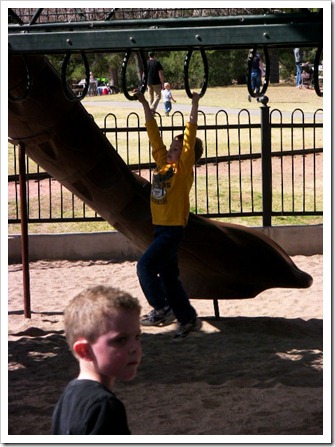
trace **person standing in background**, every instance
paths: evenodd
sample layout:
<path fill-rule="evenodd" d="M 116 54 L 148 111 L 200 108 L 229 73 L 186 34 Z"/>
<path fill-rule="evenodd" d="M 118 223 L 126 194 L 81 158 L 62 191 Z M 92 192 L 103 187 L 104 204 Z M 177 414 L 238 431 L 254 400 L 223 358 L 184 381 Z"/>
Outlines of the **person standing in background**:
<path fill-rule="evenodd" d="M 258 95 L 260 92 L 260 88 L 262 85 L 262 75 L 263 77 L 265 72 L 264 69 L 263 62 L 259 53 L 257 53 L 253 54 L 253 50 L 251 48 L 249 55 L 249 59 L 252 58 L 251 61 L 251 70 L 250 75 L 251 87 L 252 91 L 256 93 Z M 249 93 L 248 98 L 249 102 L 251 102 L 251 96 Z M 255 100 L 259 101 L 259 97 Z"/>
<path fill-rule="evenodd" d="M 90 78 L 89 83 L 88 96 L 94 96 L 98 95 L 98 91 L 97 86 L 98 88 L 98 82 L 96 78 L 94 76 L 92 72 L 90 72 Z"/>
<path fill-rule="evenodd" d="M 147 62 L 147 72 L 148 80 L 147 82 L 149 98 L 149 106 L 153 115 L 157 108 L 159 102 L 161 98 L 161 92 L 164 88 L 164 81 L 163 68 L 159 61 L 155 57 L 155 53 L 152 51 L 148 52 L 149 58 Z"/>
<path fill-rule="evenodd" d="M 293 52 L 294 52 L 295 61 L 296 67 L 296 87 L 298 88 L 302 88 L 302 81 L 301 77 L 302 69 L 302 55 L 300 49 L 301 48 L 294 48 Z"/>

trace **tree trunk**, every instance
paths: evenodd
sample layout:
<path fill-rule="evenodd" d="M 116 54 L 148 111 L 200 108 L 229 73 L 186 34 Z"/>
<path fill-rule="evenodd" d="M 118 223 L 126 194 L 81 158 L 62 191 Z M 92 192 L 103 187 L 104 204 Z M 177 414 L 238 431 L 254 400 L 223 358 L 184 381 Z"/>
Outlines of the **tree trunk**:
<path fill-rule="evenodd" d="M 279 83 L 279 56 L 278 49 L 276 48 L 271 48 L 273 49 L 269 49 L 270 65 L 270 80 L 269 78 L 270 83 Z"/>
<path fill-rule="evenodd" d="M 143 63 L 142 65 L 142 60 L 141 60 L 139 52 L 135 52 L 137 53 L 134 53 L 136 66 L 137 70 L 138 83 L 140 87 L 142 84 L 142 78 L 144 70 Z"/>
<path fill-rule="evenodd" d="M 110 85 L 116 87 L 118 90 L 119 88 L 118 71 L 117 69 L 113 67 L 109 67 Z"/>

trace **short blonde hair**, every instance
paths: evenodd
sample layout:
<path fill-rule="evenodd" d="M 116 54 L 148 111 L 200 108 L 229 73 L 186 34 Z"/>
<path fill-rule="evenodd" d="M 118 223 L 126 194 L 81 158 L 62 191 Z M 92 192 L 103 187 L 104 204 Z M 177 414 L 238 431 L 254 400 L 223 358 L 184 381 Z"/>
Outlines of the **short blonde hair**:
<path fill-rule="evenodd" d="M 67 341 L 72 352 L 75 341 L 81 338 L 87 339 L 90 343 L 94 343 L 98 337 L 109 331 L 109 318 L 116 310 L 135 311 L 140 315 L 141 307 L 137 299 L 132 296 L 128 293 L 119 289 L 108 286 L 98 285 L 84 290 L 73 298 L 66 307 L 64 311 L 64 322 Z"/>

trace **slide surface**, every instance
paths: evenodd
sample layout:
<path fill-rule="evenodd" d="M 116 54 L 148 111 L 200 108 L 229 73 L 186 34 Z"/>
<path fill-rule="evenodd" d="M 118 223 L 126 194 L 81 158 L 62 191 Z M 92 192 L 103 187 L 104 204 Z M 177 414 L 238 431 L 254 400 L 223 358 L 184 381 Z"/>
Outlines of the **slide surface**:
<path fill-rule="evenodd" d="M 60 77 L 44 56 L 30 55 L 24 59 L 20 56 L 11 56 L 9 63 L 9 90 L 11 98 L 26 98 L 19 101 L 9 100 L 9 137 L 13 142 L 24 144 L 27 155 L 67 188 L 79 197 L 115 228 L 129 238 L 139 250 L 144 251 L 152 239 L 152 228 L 150 210 L 150 183 L 132 173 L 84 108 L 81 103 L 69 100 L 64 93 Z M 255 230 L 240 225 L 220 223 L 191 214 L 184 241 L 179 253 L 181 277 L 190 298 L 213 299 L 229 299 L 252 298 L 264 290 L 275 287 L 292 288 L 308 288 L 313 281 L 310 275 L 298 269 L 291 259 L 275 242 Z M 31 91 L 27 91 L 27 71 L 32 83 Z"/>

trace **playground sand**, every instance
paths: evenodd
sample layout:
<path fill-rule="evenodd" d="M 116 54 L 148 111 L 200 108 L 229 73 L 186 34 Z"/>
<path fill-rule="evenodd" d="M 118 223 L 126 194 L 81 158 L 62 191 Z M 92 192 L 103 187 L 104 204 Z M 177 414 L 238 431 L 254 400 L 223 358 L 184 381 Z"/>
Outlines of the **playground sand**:
<path fill-rule="evenodd" d="M 219 301 L 221 321 L 215 320 L 212 300 L 192 300 L 203 322 L 203 330 L 180 343 L 172 342 L 174 325 L 163 328 L 143 328 L 143 360 L 135 380 L 125 383 L 118 382 L 114 391 L 126 406 L 130 428 L 133 435 L 321 435 L 323 430 L 322 348 L 323 344 L 323 281 L 322 256 L 296 256 L 292 258 L 298 267 L 312 275 L 315 281 L 310 289 L 273 289 L 265 291 L 253 299 Z M 144 312 L 149 310 L 136 276 L 136 262 L 31 262 L 30 276 L 32 318 L 25 319 L 23 313 L 22 265 L 8 266 L 9 330 L 9 435 L 46 435 L 50 433 L 52 411 L 64 387 L 77 373 L 77 364 L 68 350 L 64 336 L 62 311 L 69 300 L 84 288 L 101 283 L 121 287 L 139 298 Z M 166 436 L 162 442 L 170 442 Z"/>

